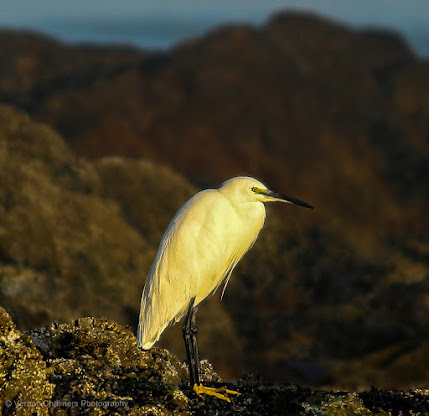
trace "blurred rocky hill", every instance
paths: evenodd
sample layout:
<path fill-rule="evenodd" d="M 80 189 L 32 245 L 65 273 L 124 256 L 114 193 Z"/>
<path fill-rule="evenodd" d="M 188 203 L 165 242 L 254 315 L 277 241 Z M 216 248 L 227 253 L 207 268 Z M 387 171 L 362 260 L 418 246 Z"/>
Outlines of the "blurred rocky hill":
<path fill-rule="evenodd" d="M 0 32 L 0 101 L 29 112 L 30 118 L 8 106 L 0 108 L 0 212 L 1 301 L 21 329 L 86 316 L 103 316 L 135 328 L 141 288 L 163 231 L 179 206 L 202 185 L 215 186 L 234 174 L 252 174 L 276 189 L 316 205 L 318 211 L 310 213 L 295 207 L 270 207 L 265 230 L 243 263 L 238 266 L 221 304 L 214 296 L 201 308 L 199 317 L 202 355 L 209 357 L 223 378 L 237 377 L 243 369 L 255 369 L 268 378 L 350 388 L 367 387 L 370 382 L 389 389 L 427 385 L 429 361 L 429 234 L 427 183 L 429 179 L 429 62 L 418 60 L 398 36 L 388 32 L 358 31 L 308 15 L 285 14 L 276 16 L 261 28 L 243 26 L 225 27 L 162 54 L 126 49 L 69 46 L 31 33 Z M 178 326 L 167 331 L 161 344 L 183 355 Z"/>
<path fill-rule="evenodd" d="M 198 183 L 213 184 L 242 172 L 261 177 L 276 187 L 304 194 L 330 212 L 353 219 L 374 217 L 374 209 L 383 210 L 385 195 L 392 193 L 405 204 L 415 199 L 428 199 L 418 188 L 428 180 L 428 62 L 417 60 L 400 37 L 391 33 L 371 31 L 360 32 L 308 15 L 284 14 L 275 17 L 261 28 L 241 26 L 225 27 L 163 54 L 105 48 L 66 46 L 42 37 L 5 33 L 0 37 L 1 71 L 0 100 L 18 105 L 28 111 L 37 119 L 51 124 L 78 153 L 86 156 L 123 155 L 146 158 L 172 166 Z M 366 186 L 370 181 L 378 196 L 376 207 Z"/>

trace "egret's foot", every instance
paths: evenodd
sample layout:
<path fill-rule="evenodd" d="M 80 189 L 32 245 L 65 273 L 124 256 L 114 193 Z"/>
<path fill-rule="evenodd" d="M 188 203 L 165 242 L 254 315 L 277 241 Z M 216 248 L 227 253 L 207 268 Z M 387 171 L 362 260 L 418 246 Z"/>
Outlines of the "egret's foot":
<path fill-rule="evenodd" d="M 238 395 L 242 394 L 236 391 L 230 390 L 225 387 L 221 387 L 217 388 L 205 386 L 202 384 L 196 385 L 198 384 L 194 384 L 193 389 L 194 392 L 200 397 L 202 397 L 202 393 L 203 394 L 214 396 L 218 398 L 219 399 L 229 402 L 231 402 L 230 398 L 225 395 L 220 393 L 222 393 Z"/>

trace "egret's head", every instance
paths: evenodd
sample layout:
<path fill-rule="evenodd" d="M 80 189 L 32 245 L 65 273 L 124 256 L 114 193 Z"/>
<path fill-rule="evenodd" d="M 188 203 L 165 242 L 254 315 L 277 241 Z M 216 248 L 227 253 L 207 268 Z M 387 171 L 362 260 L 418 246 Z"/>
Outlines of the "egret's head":
<path fill-rule="evenodd" d="M 235 177 L 223 183 L 223 184 L 219 191 L 223 193 L 238 202 L 265 202 L 276 201 L 294 204 L 313 209 L 314 207 L 298 199 L 278 194 L 270 190 L 262 183 L 256 179 L 251 177 Z"/>

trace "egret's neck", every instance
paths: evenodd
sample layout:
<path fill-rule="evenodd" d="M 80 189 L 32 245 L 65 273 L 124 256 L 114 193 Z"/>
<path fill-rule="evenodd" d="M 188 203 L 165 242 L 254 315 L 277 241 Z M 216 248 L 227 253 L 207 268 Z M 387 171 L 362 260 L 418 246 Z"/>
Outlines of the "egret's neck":
<path fill-rule="evenodd" d="M 234 209 L 237 215 L 242 221 L 245 224 L 261 224 L 261 228 L 265 220 L 266 212 L 265 206 L 262 202 L 256 201 L 246 201 L 246 202 L 234 200 L 235 199 L 228 198 L 229 202 Z"/>

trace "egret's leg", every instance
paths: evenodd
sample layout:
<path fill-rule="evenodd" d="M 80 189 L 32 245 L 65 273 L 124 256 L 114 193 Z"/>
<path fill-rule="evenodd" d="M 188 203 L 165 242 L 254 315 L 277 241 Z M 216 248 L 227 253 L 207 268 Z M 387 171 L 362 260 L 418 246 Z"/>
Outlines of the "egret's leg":
<path fill-rule="evenodd" d="M 191 313 L 190 323 L 191 333 L 191 344 L 194 357 L 194 362 L 195 370 L 194 368 L 195 378 L 195 384 L 191 380 L 191 385 L 200 384 L 201 367 L 200 365 L 199 352 L 197 338 L 197 330 L 196 319 L 198 310 L 198 306 L 192 308 Z"/>
<path fill-rule="evenodd" d="M 234 394 L 238 395 L 241 393 L 222 387 L 218 388 L 208 387 L 200 383 L 200 374 L 201 370 L 200 367 L 199 354 L 197 340 L 197 330 L 196 319 L 198 307 L 194 307 L 195 297 L 190 301 L 184 325 L 183 326 L 183 334 L 188 361 L 190 377 L 190 384 L 197 395 L 201 397 L 202 394 L 211 395 L 228 402 L 232 401 L 228 397 L 220 393 Z"/>
<path fill-rule="evenodd" d="M 197 342 L 196 333 L 197 333 L 196 320 L 197 307 L 194 307 L 195 297 L 193 297 L 189 303 L 188 310 L 183 328 L 183 334 L 185 345 L 188 362 L 190 377 L 191 386 L 200 384 L 200 366 Z"/>

